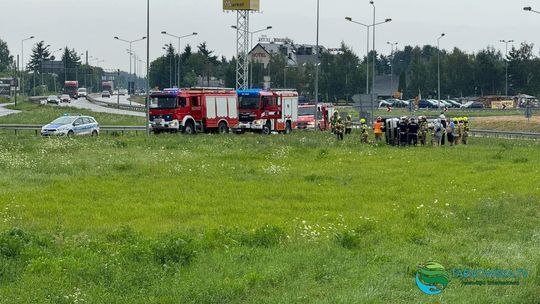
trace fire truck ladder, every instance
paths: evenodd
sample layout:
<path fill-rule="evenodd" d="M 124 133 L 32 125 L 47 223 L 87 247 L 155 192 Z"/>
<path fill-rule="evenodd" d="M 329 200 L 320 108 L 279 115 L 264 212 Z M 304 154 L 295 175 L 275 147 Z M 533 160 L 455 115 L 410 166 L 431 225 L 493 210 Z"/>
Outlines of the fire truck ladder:
<path fill-rule="evenodd" d="M 247 89 L 248 87 L 249 71 L 248 67 L 249 67 L 248 55 L 249 51 L 249 15 L 250 11 L 246 10 L 237 10 L 237 53 L 236 76 L 236 89 Z"/>

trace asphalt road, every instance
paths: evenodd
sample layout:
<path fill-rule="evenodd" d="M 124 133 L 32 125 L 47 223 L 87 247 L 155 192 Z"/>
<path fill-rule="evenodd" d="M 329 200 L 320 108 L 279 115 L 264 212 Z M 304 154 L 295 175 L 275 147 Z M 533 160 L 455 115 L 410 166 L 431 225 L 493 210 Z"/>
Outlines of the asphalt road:
<path fill-rule="evenodd" d="M 121 96 L 114 95 L 109 98 L 102 98 L 100 94 L 95 95 L 94 93 L 92 96 L 92 97 L 97 100 L 102 101 L 113 103 L 117 103 L 119 101 L 120 104 L 142 105 L 140 104 L 135 102 L 131 102 L 131 104 L 129 100 L 128 101 L 129 95 L 119 95 Z"/>
<path fill-rule="evenodd" d="M 0 104 L 0 117 L 2 116 L 6 116 L 12 114 L 14 114 L 19 112 L 21 111 L 16 110 L 6 109 L 5 106 L 9 105 L 13 105 L 13 103 L 8 103 L 6 104 Z"/>
<path fill-rule="evenodd" d="M 70 101 L 72 103 L 61 103 L 59 107 L 72 107 L 80 109 L 85 109 L 90 110 L 96 112 L 116 114 L 143 117 L 145 117 L 145 113 L 141 112 L 125 110 L 111 108 L 109 107 L 105 107 L 94 104 L 88 101 L 84 98 L 78 98 L 80 99 Z M 120 96 L 120 103 L 129 104 L 129 101 L 127 100 L 127 96 Z M 111 100 L 105 97 L 104 101 L 111 102 L 116 101 L 116 99 L 111 98 Z M 101 100 L 101 97 L 96 99 Z M 54 104 L 50 106 L 55 106 Z"/>

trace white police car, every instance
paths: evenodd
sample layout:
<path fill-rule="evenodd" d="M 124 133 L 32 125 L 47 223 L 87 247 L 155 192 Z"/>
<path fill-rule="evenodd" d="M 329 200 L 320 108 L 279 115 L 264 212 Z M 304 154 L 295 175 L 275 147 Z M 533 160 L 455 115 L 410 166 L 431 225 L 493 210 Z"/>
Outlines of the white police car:
<path fill-rule="evenodd" d="M 50 136 L 55 135 L 64 136 L 85 135 L 98 136 L 100 131 L 98 122 L 94 118 L 90 116 L 86 116 L 69 114 L 65 114 L 65 115 L 56 119 L 50 123 L 42 127 L 41 132 L 41 136 Z"/>

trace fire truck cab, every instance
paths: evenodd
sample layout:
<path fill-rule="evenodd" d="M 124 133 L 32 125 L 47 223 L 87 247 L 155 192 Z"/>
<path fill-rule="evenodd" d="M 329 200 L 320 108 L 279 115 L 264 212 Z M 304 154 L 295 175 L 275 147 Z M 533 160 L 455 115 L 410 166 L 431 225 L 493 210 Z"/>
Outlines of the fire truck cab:
<path fill-rule="evenodd" d="M 330 128 L 330 120 L 333 115 L 335 111 L 335 106 L 331 103 L 319 103 L 317 107 L 315 105 L 313 104 L 303 104 L 298 106 L 298 129 L 315 129 L 315 116 L 314 116 L 316 108 L 317 108 L 317 122 L 319 130 L 326 130 Z"/>
<path fill-rule="evenodd" d="M 162 91 L 154 92 L 150 95 L 150 108 L 149 123 L 152 131 L 156 134 L 163 132 L 183 132 L 187 134 L 193 134 L 197 132 L 207 132 L 216 131 L 220 133 L 226 133 L 232 128 L 236 129 L 238 125 L 238 101 L 236 93 L 233 89 L 217 88 L 201 88 L 179 89 L 166 89 Z"/>
<path fill-rule="evenodd" d="M 288 133 L 297 128 L 298 112 L 298 93 L 291 90 L 272 90 L 270 91 L 258 89 L 251 89 L 249 90 L 238 90 L 239 112 L 240 112 L 238 129 L 241 133 L 247 130 L 261 132 L 268 135 L 274 131 Z"/>

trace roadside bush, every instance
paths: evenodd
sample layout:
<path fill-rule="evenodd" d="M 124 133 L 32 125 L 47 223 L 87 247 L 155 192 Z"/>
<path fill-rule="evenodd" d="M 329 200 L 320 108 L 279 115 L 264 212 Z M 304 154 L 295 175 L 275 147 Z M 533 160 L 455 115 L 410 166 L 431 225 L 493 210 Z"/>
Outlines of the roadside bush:
<path fill-rule="evenodd" d="M 361 247 L 361 241 L 359 235 L 353 231 L 345 230 L 346 231 L 339 232 L 336 234 L 335 239 L 340 246 L 347 249 L 357 249 Z"/>
<path fill-rule="evenodd" d="M 157 238 L 153 244 L 151 249 L 155 260 L 163 265 L 170 264 L 188 265 L 196 255 L 195 247 L 192 240 L 181 236 L 171 234 L 167 234 Z"/>
<path fill-rule="evenodd" d="M 11 258 L 16 258 L 21 255 L 24 249 L 30 242 L 30 238 L 22 229 L 16 228 L 11 229 L 11 230 L 4 232 L 0 235 L 0 254 L 6 257 Z"/>
<path fill-rule="evenodd" d="M 243 235 L 242 243 L 247 245 L 261 247 L 271 247 L 281 243 L 282 241 L 286 239 L 286 234 L 284 230 L 278 227 L 270 225 L 265 225 L 252 232 L 254 233 Z"/>

